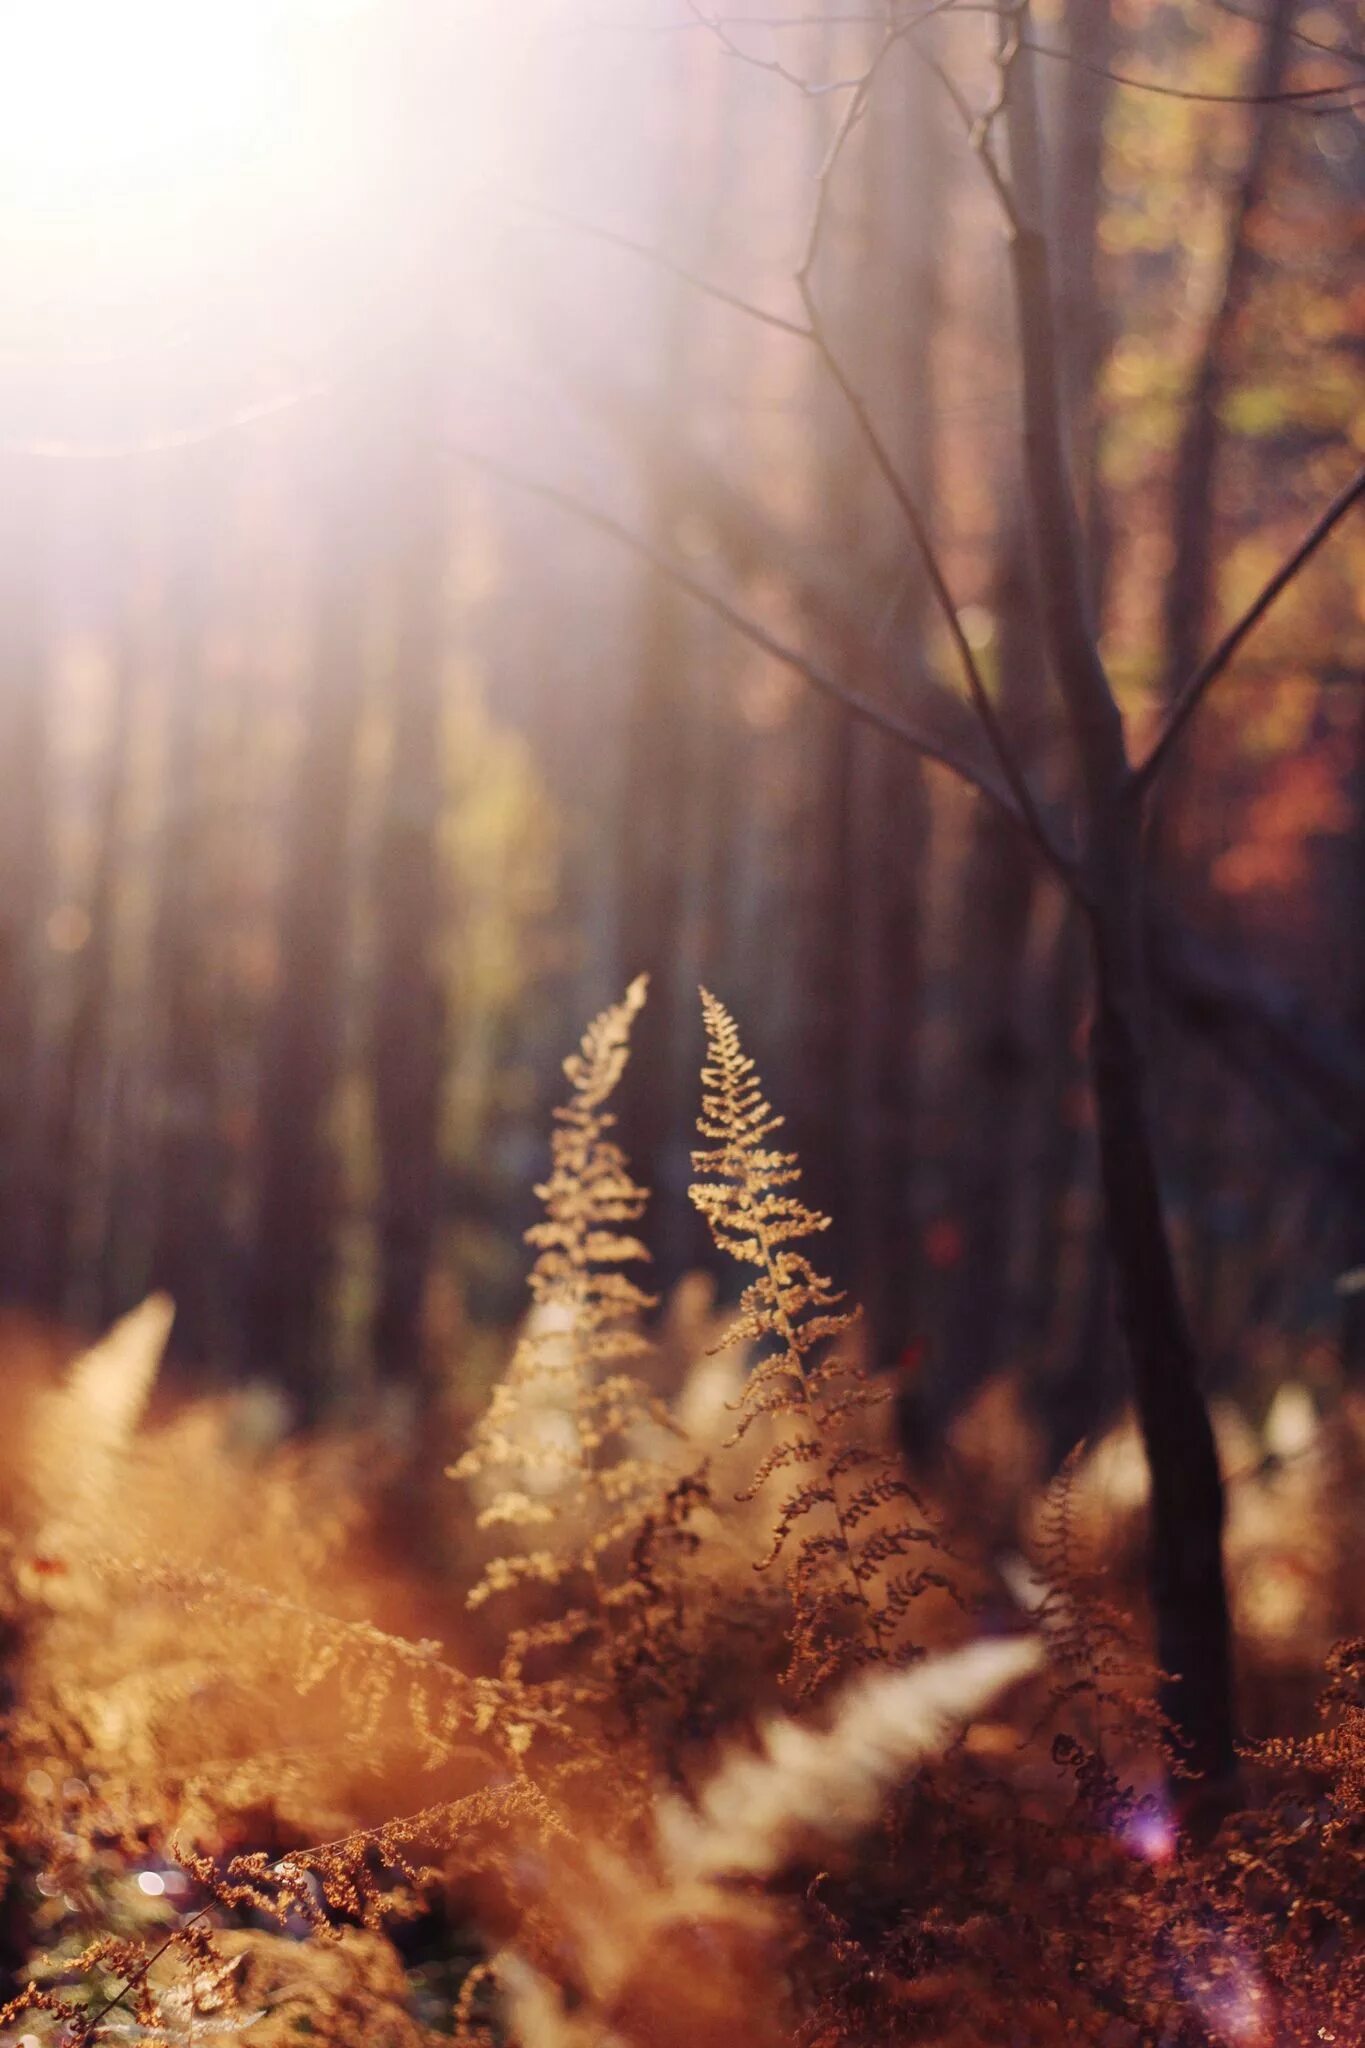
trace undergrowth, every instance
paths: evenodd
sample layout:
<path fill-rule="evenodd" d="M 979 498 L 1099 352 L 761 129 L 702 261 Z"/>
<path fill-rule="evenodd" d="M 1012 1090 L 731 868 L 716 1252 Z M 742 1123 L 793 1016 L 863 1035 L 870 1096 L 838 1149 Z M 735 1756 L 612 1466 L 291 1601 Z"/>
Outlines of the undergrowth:
<path fill-rule="evenodd" d="M 1229 1531 L 1248 1663 L 1284 1674 L 1283 1636 L 1263 1623 L 1277 1543 L 1321 1560 L 1293 1619 L 1300 1640 L 1334 1625 L 1315 1723 L 1280 1727 L 1246 1746 L 1243 1807 L 1210 1842 L 1185 1838 L 1163 1792 L 1168 1761 L 1126 1566 L 1133 1530 L 1113 1517 L 1101 1450 L 1081 1450 L 1022 1506 L 1012 1548 L 977 1547 L 970 1491 L 912 1483 L 852 1305 L 815 1262 L 827 1219 L 801 1197 L 799 1166 L 723 1005 L 702 994 L 707 1045 L 693 1199 L 741 1284 L 737 1304 L 680 1386 L 652 1329 L 643 1212 L 610 1107 L 646 989 L 639 981 L 585 1033 L 556 1121 L 523 1336 L 438 1494 L 408 1503 L 441 1533 L 450 1568 L 414 1585 L 391 1571 L 372 1534 L 412 1476 L 367 1442 L 289 1443 L 250 1429 L 251 1402 L 202 1403 L 158 1422 L 147 1412 L 170 1309 L 145 1304 L 53 1390 L 31 1389 L 7 1453 L 0 1595 L 8 1743 L 0 1784 L 0 1961 L 14 1983 L 0 2031 L 31 2048 L 113 2041 L 293 2040 L 558 2044 L 880 2044 L 1361 2042 L 1365 2037 L 1365 1634 L 1334 1544 L 1358 1513 L 1343 1489 L 1365 1434 L 1349 1398 L 1320 1425 L 1299 1473 L 1250 1468 Z"/>

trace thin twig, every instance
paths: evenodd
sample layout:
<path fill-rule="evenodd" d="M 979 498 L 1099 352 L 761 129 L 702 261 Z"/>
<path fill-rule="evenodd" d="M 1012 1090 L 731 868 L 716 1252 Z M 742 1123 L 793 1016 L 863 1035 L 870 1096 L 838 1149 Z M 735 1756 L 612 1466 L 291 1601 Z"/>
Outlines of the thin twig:
<path fill-rule="evenodd" d="M 1072 862 L 1055 841 L 1043 819 L 1021 765 L 997 715 L 979 665 L 968 640 L 921 510 L 888 452 L 863 399 L 817 326 L 815 344 L 857 423 L 877 467 L 892 492 L 913 539 L 936 602 L 947 627 L 965 676 L 971 701 L 1014 798 L 1019 814 L 1050 866 L 1074 893 L 1077 880 Z"/>
<path fill-rule="evenodd" d="M 1329 43 L 1294 24 L 1289 31 L 1291 38 L 1304 47 L 1358 67 L 1365 68 L 1365 52 L 1346 45 Z M 1239 20 L 1264 28 L 1268 25 L 1266 17 L 1250 9 L 1245 9 L 1234 4 L 1234 0 L 1213 0 L 1219 10 Z"/>
<path fill-rule="evenodd" d="M 840 118 L 817 179 L 816 197 L 795 281 L 808 317 L 804 328 L 717 287 L 647 245 L 534 202 L 534 210 L 654 264 L 751 318 L 812 343 L 844 400 L 871 455 L 905 519 L 964 673 L 971 702 L 998 762 L 1013 801 L 1007 808 L 1031 835 L 1050 867 L 1073 894 L 1078 886 L 1075 865 L 1050 832 L 994 709 L 985 681 L 965 633 L 924 516 L 876 426 L 869 409 L 831 345 L 811 286 L 832 176 L 844 148 L 865 109 L 877 75 L 895 45 L 936 16 L 952 11 L 958 0 L 931 0 L 911 17 L 893 24 L 882 17 L 884 36 Z M 849 709 L 956 772 L 980 790 L 986 786 L 957 756 L 916 734 L 870 700 L 864 699 L 771 635 L 628 528 L 550 486 L 497 466 L 504 479 L 577 513 L 641 555 L 749 638 Z M 716 30 L 725 48 L 732 48 L 715 19 L 688 2 L 698 23 Z M 490 459 L 470 456 L 493 471 Z"/>
<path fill-rule="evenodd" d="M 812 338 L 808 327 L 749 301 L 696 273 L 661 251 L 613 229 L 590 222 L 543 201 L 517 197 L 513 203 L 584 236 L 630 253 L 686 283 L 706 296 L 760 323 L 807 342 Z"/>
<path fill-rule="evenodd" d="M 526 495 L 553 506 L 629 550 L 766 654 L 799 675 L 820 692 L 855 717 L 943 767 L 993 803 L 1020 826 L 1026 824 L 1013 795 L 947 742 L 917 729 L 894 712 L 847 685 L 797 648 L 790 645 L 626 524 L 560 486 L 538 478 L 466 444 L 447 441 L 446 448 L 453 457 Z"/>
<path fill-rule="evenodd" d="M 1360 92 L 1360 81 L 1347 80 L 1298 88 L 1283 88 L 1272 94 L 1211 92 L 1141 77 L 1085 59 L 1072 50 L 1026 38 L 1021 45 L 1032 53 L 1072 65 L 1126 88 L 1189 102 L 1216 105 L 1298 104 L 1313 113 L 1313 103 Z M 1019 0 L 953 0 L 953 11 L 962 14 L 982 14 L 1000 19 L 1017 18 L 1021 12 Z M 1320 45 L 1324 52 L 1347 64 L 1360 61 L 1351 53 Z M 1325 113 L 1350 111 L 1357 102 L 1349 97 L 1337 105 L 1320 109 Z"/>
<path fill-rule="evenodd" d="M 120 1989 L 109 1997 L 91 2013 L 84 2015 L 76 2024 L 75 2038 L 78 2042 L 92 2040 L 95 2031 L 108 2014 L 124 2003 L 129 1994 L 145 1981 L 155 1963 L 182 1939 L 187 1930 L 205 1919 L 212 1909 L 211 1902 L 178 1923 L 165 1940 L 146 1956 L 136 1969 L 128 1973 Z"/>
<path fill-rule="evenodd" d="M 1133 771 L 1134 785 L 1144 792 L 1153 782 L 1209 690 L 1263 616 L 1358 500 L 1365 496 L 1365 468 L 1361 468 L 1330 503 L 1293 550 L 1181 689 L 1166 725 L 1148 755 Z"/>
<path fill-rule="evenodd" d="M 808 80 L 777 59 L 760 57 L 744 48 L 731 35 L 725 18 L 706 14 L 696 0 L 683 0 L 698 25 L 710 31 L 728 56 L 756 70 L 775 76 L 808 98 L 826 97 L 843 91 L 861 92 L 866 82 L 863 74 L 820 82 Z"/>
<path fill-rule="evenodd" d="M 1247 106 L 1301 105 L 1360 92 L 1360 81 L 1350 80 L 1301 88 L 1283 88 L 1270 93 L 1214 93 L 1138 77 L 1082 57 L 1071 51 L 1028 39 L 1022 45 L 1034 54 L 1071 64 L 1082 70 L 1123 87 L 1181 101 L 1208 104 Z M 1341 104 L 1324 110 L 1330 112 L 1348 111 L 1355 101 L 1347 99 Z"/>
<path fill-rule="evenodd" d="M 814 294 L 812 278 L 825 217 L 832 174 L 889 51 L 906 29 L 889 29 L 866 74 L 864 86 L 845 111 L 819 176 L 816 199 L 801 261 L 795 275 L 815 348 L 846 404 L 881 476 L 888 486 L 907 525 L 963 671 L 971 701 L 1026 826 L 1050 866 L 1074 894 L 1077 884 L 1075 869 L 1046 826 L 1020 762 L 1000 722 L 935 549 L 926 518 L 877 427 L 866 400 L 851 379 L 829 337 Z M 944 0 L 916 16 L 913 27 L 950 8 L 954 0 Z"/>

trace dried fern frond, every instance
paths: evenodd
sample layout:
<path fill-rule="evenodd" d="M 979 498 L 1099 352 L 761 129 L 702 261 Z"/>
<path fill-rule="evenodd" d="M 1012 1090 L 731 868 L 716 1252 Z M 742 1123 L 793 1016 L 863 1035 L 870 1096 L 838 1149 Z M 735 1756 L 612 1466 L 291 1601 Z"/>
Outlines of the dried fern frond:
<path fill-rule="evenodd" d="M 492 1781 L 461 1796 L 273 1859 L 266 1851 L 235 1856 L 222 1875 L 209 1859 L 186 1855 L 186 1866 L 222 1906 L 264 1914 L 284 1924 L 297 1920 L 325 1939 L 333 1938 L 337 1919 L 351 1920 L 376 1930 L 413 1913 L 422 1898 L 456 1874 L 477 1874 L 490 1889 L 493 1874 L 506 1875 L 517 1858 L 526 1859 L 565 1829 L 561 1818 L 537 1786 L 523 1774 Z"/>
<path fill-rule="evenodd" d="M 648 1201 L 611 1134 L 616 1118 L 607 1106 L 627 1063 L 631 1028 L 645 1000 L 646 980 L 640 976 L 622 1000 L 597 1016 L 564 1066 L 572 1095 L 556 1112 L 550 1175 L 536 1191 L 545 1214 L 526 1234 L 538 1253 L 529 1284 L 534 1309 L 515 1354 L 453 1475 L 476 1485 L 485 1495 L 478 1525 L 526 1532 L 529 1547 L 493 1557 L 467 1597 L 472 1608 L 503 1592 L 529 1592 L 551 1608 L 508 1633 L 503 1676 L 519 1684 L 533 1659 L 549 1674 L 571 1670 L 618 1684 L 625 1667 L 646 1660 L 653 1626 L 668 1608 L 657 1577 L 661 1550 L 681 1529 L 680 1505 L 697 1499 L 700 1481 L 678 1492 L 684 1474 L 670 1418 L 639 1372 L 651 1351 L 641 1320 L 654 1301 L 625 1270 L 649 1257 L 634 1230 Z"/>
<path fill-rule="evenodd" d="M 1089 1449 L 1083 1440 L 1074 1447 L 1050 1484 L 1038 1512 L 1035 1544 L 1039 1567 L 1025 1588 L 1023 1573 L 1015 1575 L 1016 1590 L 1041 1632 L 1053 1671 L 1050 1715 L 1079 1713 L 1083 1743 L 1061 1732 L 1054 1752 L 1073 1767 L 1081 1793 L 1106 1825 L 1115 1825 L 1127 1796 L 1113 1772 L 1115 1763 L 1158 1752 L 1166 1741 L 1167 1727 L 1156 1698 L 1157 1672 L 1139 1645 L 1132 1617 L 1109 1595 L 1103 1573 L 1087 1562 L 1077 1528 L 1076 1491 Z"/>
<path fill-rule="evenodd" d="M 626 2048 L 722 2048 L 741 2028 L 746 2040 L 776 2047 L 800 2037 L 790 2005 L 793 1989 L 783 1962 L 800 1895 L 761 1888 L 806 1852 L 821 1854 L 874 1824 L 898 1782 L 914 1767 L 942 1755 L 963 1724 L 1040 1661 L 1036 1641 L 986 1641 L 904 1671 L 883 1670 L 853 1678 L 839 1696 L 829 1726 L 816 1730 L 785 1719 L 766 1728 L 761 1753 L 728 1752 L 691 1805 L 672 1795 L 657 1800 L 651 1827 L 628 1855 L 591 1847 L 545 1864 L 543 1909 L 492 1962 L 513 2036 L 527 2048 L 583 2048 L 611 2040 Z"/>
<path fill-rule="evenodd" d="M 247 2030 L 264 2018 L 264 2007 L 250 2007 L 238 1979 L 241 1959 L 223 1952 L 202 1908 L 168 1930 L 145 1938 L 104 1932 L 75 1951 L 32 1958 L 32 1978 L 18 1997 L 0 2008 L 0 2038 L 21 2020 L 44 2031 L 24 2038 L 51 2041 L 63 2048 L 92 2048 L 95 2043 L 120 2039 L 155 2043 L 200 2044 Z"/>
<path fill-rule="evenodd" d="M 781 1425 L 776 1440 L 759 1461 L 743 1498 L 752 1498 L 773 1479 L 788 1479 L 763 1570 L 784 1556 L 794 1615 L 788 1681 L 799 1698 L 812 1693 L 848 1665 L 894 1658 L 905 1651 L 903 1622 L 916 1597 L 927 1586 L 948 1584 L 941 1569 L 908 1561 L 940 1544 L 895 1457 L 879 1447 L 869 1426 L 869 1412 L 887 1399 L 856 1360 L 839 1350 L 858 1318 L 804 1248 L 830 1224 L 795 1193 L 801 1175 L 797 1156 L 769 1142 L 784 1121 L 771 1108 L 726 1008 L 704 988 L 700 994 L 708 1043 L 699 1131 L 710 1143 L 692 1154 L 698 1179 L 690 1191 L 719 1249 L 759 1275 L 743 1291 L 737 1315 L 721 1344 L 755 1344 L 758 1356 L 740 1394 L 737 1442 L 764 1417 Z"/>
<path fill-rule="evenodd" d="M 850 1682 L 839 1696 L 829 1726 L 814 1730 L 788 1718 L 767 1725 L 758 1754 L 735 1751 L 705 1785 L 695 1808 L 673 1801 L 660 1814 L 660 1833 L 669 1869 L 686 1878 L 766 1877 L 781 1867 L 797 1846 L 834 1841 L 853 1834 L 874 1820 L 891 1788 L 918 1764 L 941 1755 L 954 1735 L 1010 1685 L 1040 1666 L 1043 1651 L 1035 1637 L 984 1640 L 903 1669 L 872 1671 Z"/>
<path fill-rule="evenodd" d="M 1329 1842 L 1356 1834 L 1362 1876 L 1365 1872 L 1365 1638 L 1347 1639 L 1335 1645 L 1327 1661 L 1328 1683 L 1319 1700 L 1320 1727 L 1302 1738 L 1269 1738 L 1251 1752 L 1258 1760 L 1282 1771 L 1302 1772 L 1325 1788 L 1321 1824 L 1323 1836 Z"/>
<path fill-rule="evenodd" d="M 287 1678 L 297 1714 L 299 1701 L 326 1690 L 330 1696 L 326 1720 L 336 1726 L 347 1748 L 362 1758 L 397 1738 L 417 1749 L 427 1769 L 447 1761 L 471 1736 L 487 1743 L 490 1754 L 513 1762 L 529 1745 L 535 1731 L 557 1729 L 558 1717 L 535 1693 L 504 1679 L 468 1675 L 448 1660 L 437 1640 L 401 1637 L 367 1622 L 338 1617 L 221 1572 L 177 1570 L 148 1563 L 123 1567 L 119 1575 L 145 1600 L 175 1600 L 181 1619 L 201 1613 L 216 1630 L 230 1629 L 253 1648 L 258 1668 L 245 1676 L 248 1703 L 264 1677 Z M 155 1693 L 155 1674 L 142 1680 Z"/>

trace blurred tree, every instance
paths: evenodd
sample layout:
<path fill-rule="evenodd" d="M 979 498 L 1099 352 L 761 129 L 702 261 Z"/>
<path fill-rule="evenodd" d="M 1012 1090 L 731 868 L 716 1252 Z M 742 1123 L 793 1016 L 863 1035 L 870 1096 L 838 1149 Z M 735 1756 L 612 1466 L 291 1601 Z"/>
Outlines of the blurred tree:
<path fill-rule="evenodd" d="M 0 755 L 6 763 L 7 797 L 0 811 L 0 1273 L 8 1300 L 31 1300 L 34 1280 L 36 1194 L 41 1172 L 37 1063 L 47 856 L 47 685 L 38 512 L 43 500 L 21 458 L 0 458 Z"/>
<path fill-rule="evenodd" d="M 149 1196 L 148 1280 L 176 1302 L 175 1353 L 199 1364 L 225 1358 L 229 1324 L 222 1299 L 225 1195 L 220 1074 L 225 1021 L 221 1012 L 222 934 L 215 930 L 216 891 L 221 885 L 211 871 L 222 801 L 214 771 L 214 740 L 223 745 L 223 722 L 215 726 L 206 656 L 206 587 L 211 559 L 196 521 L 186 516 L 176 537 L 167 599 L 169 640 L 164 706 L 164 802 L 157 845 L 149 970 L 150 1029 L 156 1046 L 154 1168 Z M 215 514 L 222 485 L 216 464 L 206 470 Z M 222 545 L 221 514 L 211 530 Z M 191 479 L 201 487 L 206 471 L 196 468 Z"/>
<path fill-rule="evenodd" d="M 278 965 L 262 1057 L 257 1191 L 247 1355 L 254 1371 L 278 1375 L 302 1418 L 316 1417 L 326 1400 L 330 1350 L 326 1325 L 338 1201 L 337 1162 L 328 1120 L 338 1079 L 350 960 L 350 861 L 356 738 L 363 685 L 369 579 L 368 516 L 355 465 L 339 457 L 326 467 L 321 517 L 316 630 L 288 806 L 276 937 Z"/>
<path fill-rule="evenodd" d="M 63 915 L 80 920 L 79 943 L 72 946 L 69 1013 L 48 1096 L 43 1148 L 44 1198 L 38 1208 L 32 1285 L 36 1299 L 53 1312 L 73 1310 L 72 1283 L 79 1269 L 78 1221 L 94 1165 L 93 1131 L 108 1070 L 106 1038 L 112 1020 L 116 920 L 123 845 L 137 653 L 131 622 L 125 621 L 116 635 L 109 678 L 105 739 L 97 758 L 93 801 L 91 871 L 85 904 L 66 906 Z"/>
<path fill-rule="evenodd" d="M 390 749 L 377 845 L 374 896 L 376 947 L 371 1053 L 379 1169 L 378 1209 L 379 1279 L 372 1337 L 373 1356 L 384 1383 L 413 1404 L 419 1397 L 423 1364 L 423 1317 L 436 1234 L 448 1009 L 438 949 L 443 913 L 440 832 L 444 803 L 443 674 L 447 649 L 444 602 L 452 550 L 448 466 L 440 448 L 442 338 L 439 323 L 422 337 L 399 407 L 394 441 L 400 451 L 392 516 L 397 548 L 392 656 L 384 679 Z"/>

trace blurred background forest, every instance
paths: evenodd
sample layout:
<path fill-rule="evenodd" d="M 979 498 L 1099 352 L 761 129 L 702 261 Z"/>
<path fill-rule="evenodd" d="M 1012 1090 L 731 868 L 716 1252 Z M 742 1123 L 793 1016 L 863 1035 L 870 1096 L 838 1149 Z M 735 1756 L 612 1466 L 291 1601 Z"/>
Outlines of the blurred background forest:
<path fill-rule="evenodd" d="M 589 518 L 595 509 L 889 706 L 960 684 L 889 494 L 813 351 L 782 325 L 840 95 L 796 88 L 861 73 L 885 10 L 728 0 L 721 33 L 678 0 L 241 4 L 191 32 L 166 8 L 164 78 L 111 32 L 73 60 L 61 5 L 39 11 L 32 60 L 73 70 L 65 138 L 33 123 L 14 66 L 0 92 L 0 762 L 0 1291 L 10 1312 L 93 1330 L 158 1286 L 178 1303 L 173 1355 L 192 1378 L 275 1380 L 307 1416 L 411 1407 L 520 1310 L 524 1247 L 562 1050 L 637 971 L 653 983 L 622 1102 L 622 1140 L 655 1196 L 649 1233 L 663 1290 L 707 1258 L 687 1197 L 703 980 L 738 1016 L 835 1230 L 830 1266 L 868 1305 L 874 1360 L 908 1365 L 930 1425 L 1011 1368 L 1063 1450 L 1121 1388 L 1084 1067 L 1085 946 L 1077 912 L 1007 819 L 827 702 Z M 1066 382 L 1106 659 L 1132 732 L 1154 732 L 1176 686 L 1365 454 L 1365 43 L 1349 0 L 1057 0 L 1043 18 Z M 1286 1374 L 1310 1383 L 1365 1362 L 1365 523 L 1355 517 L 1301 575 L 1210 698 L 1152 820 L 1159 1137 L 1190 1312 L 1216 1384 L 1260 1411 Z M 949 96 L 908 43 L 897 50 L 831 181 L 816 287 L 832 333 L 924 503 L 968 639 L 1036 788 L 1058 788 L 1064 740 L 1046 684 L 1019 491 L 1016 354 L 999 218 Z M 951 7 L 917 41 L 978 106 L 992 90 L 990 11 Z"/>

